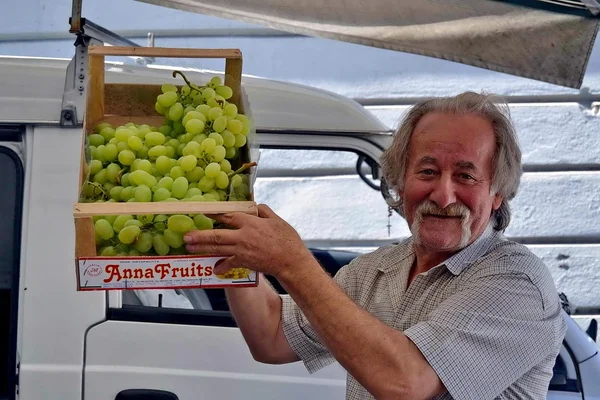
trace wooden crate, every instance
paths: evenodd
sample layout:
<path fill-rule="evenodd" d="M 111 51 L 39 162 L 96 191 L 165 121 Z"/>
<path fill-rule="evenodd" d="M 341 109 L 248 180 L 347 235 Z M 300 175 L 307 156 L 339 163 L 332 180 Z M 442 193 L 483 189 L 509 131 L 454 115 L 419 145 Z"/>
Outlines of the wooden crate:
<path fill-rule="evenodd" d="M 79 188 L 80 194 L 87 177 L 87 166 L 85 156 L 85 135 L 93 133 L 93 127 L 102 122 L 107 122 L 115 126 L 131 122 L 161 125 L 165 118 L 157 114 L 154 108 L 155 99 L 161 92 L 160 85 L 138 84 L 106 84 L 105 79 L 105 56 L 167 57 L 174 58 L 212 58 L 225 60 L 225 84 L 233 89 L 233 97 L 227 101 L 236 104 L 240 113 L 245 113 L 241 84 L 242 70 L 242 53 L 237 49 L 193 49 L 116 47 L 90 46 L 88 51 L 89 80 L 84 121 L 84 138 L 81 153 Z M 129 214 L 133 215 L 154 214 L 200 213 L 205 214 L 216 214 L 234 212 L 242 212 L 257 215 L 256 203 L 252 201 L 220 202 L 161 202 L 75 203 L 74 211 L 75 235 L 76 239 L 75 254 L 76 261 L 80 258 L 97 258 L 93 216 Z"/>

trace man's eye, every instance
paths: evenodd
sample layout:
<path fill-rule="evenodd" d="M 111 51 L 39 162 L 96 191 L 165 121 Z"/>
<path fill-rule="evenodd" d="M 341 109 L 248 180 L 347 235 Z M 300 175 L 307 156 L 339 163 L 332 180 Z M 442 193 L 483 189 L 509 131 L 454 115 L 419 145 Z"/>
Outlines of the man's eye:
<path fill-rule="evenodd" d="M 461 179 L 470 180 L 475 180 L 475 178 L 468 174 L 464 173 L 460 174 Z"/>
<path fill-rule="evenodd" d="M 426 169 L 419 172 L 422 175 L 429 176 L 433 176 L 435 173 L 435 171 L 431 169 Z"/>

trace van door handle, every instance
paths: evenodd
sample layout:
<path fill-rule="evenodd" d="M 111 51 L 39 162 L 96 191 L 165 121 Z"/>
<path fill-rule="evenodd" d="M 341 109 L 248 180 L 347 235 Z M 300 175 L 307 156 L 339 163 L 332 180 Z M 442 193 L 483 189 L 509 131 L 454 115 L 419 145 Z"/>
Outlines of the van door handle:
<path fill-rule="evenodd" d="M 149 389 L 127 389 L 119 392 L 115 398 L 115 400 L 180 400 L 174 393 L 166 391 Z"/>

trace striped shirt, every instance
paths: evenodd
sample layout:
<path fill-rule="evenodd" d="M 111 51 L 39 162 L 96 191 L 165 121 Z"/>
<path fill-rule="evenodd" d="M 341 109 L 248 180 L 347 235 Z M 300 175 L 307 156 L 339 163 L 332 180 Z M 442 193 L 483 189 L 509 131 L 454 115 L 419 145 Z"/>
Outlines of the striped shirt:
<path fill-rule="evenodd" d="M 561 305 L 552 277 L 544 263 L 524 246 L 506 239 L 502 234 L 489 227 L 477 240 L 439 265 L 417 276 L 407 289 L 408 276 L 416 255 L 410 238 L 397 245 L 383 247 L 369 254 L 361 255 L 339 271 L 334 278 L 337 283 L 351 299 L 385 324 L 404 333 L 419 349 L 449 391 L 437 399 L 545 399 L 554 364 L 566 331 Z M 335 361 L 290 296 L 283 296 L 282 322 L 284 333 L 291 347 L 311 374 Z M 346 399 L 374 399 L 351 375 L 347 376 Z"/>

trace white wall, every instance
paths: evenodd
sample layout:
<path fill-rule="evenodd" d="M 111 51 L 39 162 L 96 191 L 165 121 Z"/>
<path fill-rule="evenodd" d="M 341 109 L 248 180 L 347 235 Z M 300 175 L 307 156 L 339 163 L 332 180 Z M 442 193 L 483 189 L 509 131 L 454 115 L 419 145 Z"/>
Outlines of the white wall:
<path fill-rule="evenodd" d="M 506 234 L 527 242 L 532 250 L 547 262 L 559 287 L 577 306 L 600 307 L 600 119 L 588 100 L 600 100 L 600 50 L 593 51 L 582 90 L 575 90 L 434 59 L 327 40 L 295 36 L 270 37 L 206 37 L 162 38 L 158 35 L 155 46 L 190 47 L 233 47 L 242 49 L 244 56 L 244 73 L 304 84 L 326 89 L 373 105 L 367 108 L 392 128 L 408 104 L 422 97 L 455 94 L 463 90 L 488 91 L 508 96 L 524 153 L 525 173 L 521 190 L 513 204 L 514 220 Z M 268 193 L 263 200 L 280 207 L 299 192 L 312 193 L 318 188 L 322 198 L 346 204 L 344 212 L 335 214 L 328 208 L 317 209 L 311 219 L 302 218 L 306 208 L 298 207 L 289 216 L 305 239 L 316 242 L 331 239 L 365 248 L 388 239 L 384 216 L 370 220 L 371 226 L 363 226 L 365 209 L 385 211 L 380 195 L 373 193 L 358 201 L 347 204 L 349 194 L 361 192 L 364 185 L 356 176 L 310 178 L 330 167 L 341 167 L 327 158 L 316 157 L 305 177 L 262 180 L 256 192 Z M 0 22 L 0 48 L 0 54 L 70 58 L 73 53 L 73 39 L 42 41 L 5 41 L 11 36 L 32 33 L 51 35 L 67 32 L 71 4 L 70 0 L 23 0 L 16 2 L 4 1 Z M 186 29 L 248 29 L 260 27 L 162 8 L 129 0 L 85 0 L 83 16 L 114 31 L 133 30 L 140 32 L 180 29 L 183 35 Z M 266 153 L 263 173 L 271 176 L 301 160 L 286 160 L 285 166 Z M 177 60 L 178 64 L 207 68 L 222 68 L 218 63 Z M 409 234 L 404 223 L 395 217 L 393 233 L 400 237 Z M 316 229 L 309 221 L 332 220 L 328 230 Z M 351 169 L 355 160 L 349 159 L 342 166 Z M 131 39 L 146 44 L 144 36 Z M 173 60 L 158 60 L 163 64 Z"/>

